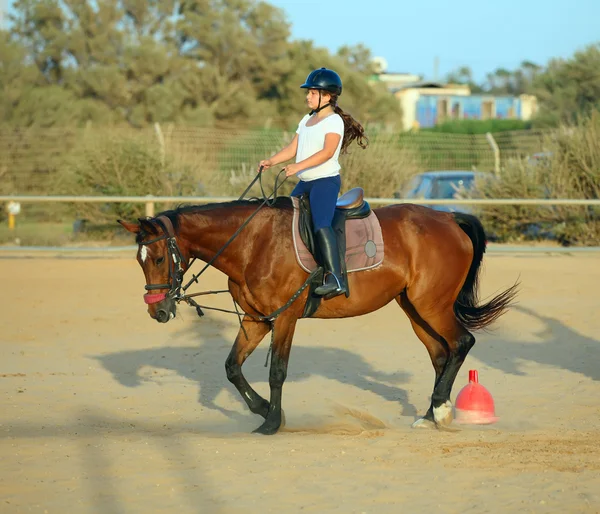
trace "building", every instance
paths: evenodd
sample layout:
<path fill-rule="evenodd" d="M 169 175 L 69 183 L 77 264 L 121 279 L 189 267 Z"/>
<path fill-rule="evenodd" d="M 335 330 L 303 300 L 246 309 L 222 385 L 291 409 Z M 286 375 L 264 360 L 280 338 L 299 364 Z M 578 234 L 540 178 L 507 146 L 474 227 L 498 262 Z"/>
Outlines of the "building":
<path fill-rule="evenodd" d="M 471 94 L 470 88 L 466 85 L 448 85 L 432 82 L 424 82 L 413 84 L 408 84 L 392 92 L 401 104 L 403 114 L 402 125 L 404 130 L 432 127 L 445 121 L 473 119 L 479 120 L 496 119 L 511 119 L 530 120 L 537 111 L 537 100 L 535 96 L 527 95 L 511 96 L 507 95 Z"/>
<path fill-rule="evenodd" d="M 512 119 L 529 120 L 537 113 L 537 100 L 535 96 L 527 95 L 512 96 L 508 95 L 472 94 L 468 85 L 456 84 L 444 84 L 433 81 L 422 81 L 420 76 L 408 73 L 393 73 L 387 71 L 387 63 L 383 57 L 375 57 L 373 63 L 375 72 L 370 78 L 370 83 L 383 83 L 386 87 L 400 102 L 403 114 L 402 125 L 404 130 L 432 127 L 449 120 L 457 120 L 474 119 L 478 120 L 495 119 Z"/>

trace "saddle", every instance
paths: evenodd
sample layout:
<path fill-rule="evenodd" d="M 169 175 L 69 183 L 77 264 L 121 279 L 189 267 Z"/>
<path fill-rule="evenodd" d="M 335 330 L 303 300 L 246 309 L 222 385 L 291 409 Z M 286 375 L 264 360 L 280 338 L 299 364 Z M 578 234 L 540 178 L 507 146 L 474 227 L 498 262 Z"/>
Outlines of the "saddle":
<path fill-rule="evenodd" d="M 383 256 L 383 242 L 379 225 L 376 217 L 364 197 L 364 192 L 362 188 L 354 188 L 337 199 L 332 227 L 336 236 L 340 257 L 342 272 L 346 278 L 349 271 L 356 271 L 360 269 L 367 269 L 381 263 Z M 321 270 L 314 278 L 309 286 L 309 293 L 303 314 L 304 318 L 312 316 L 319 306 L 322 298 L 314 294 L 314 289 L 323 283 L 323 264 L 320 253 L 315 241 L 310 205 L 308 195 L 303 195 L 297 198 L 293 198 L 295 208 L 298 212 L 297 221 L 293 230 L 298 230 L 301 241 L 314 259 L 313 268 L 318 264 Z M 372 216 L 371 224 L 376 225 L 376 234 L 369 234 L 367 244 L 371 245 L 369 252 L 374 251 L 369 262 L 363 262 L 355 259 L 354 268 L 347 270 L 347 259 L 346 222 L 352 220 L 363 220 Z M 300 265 L 307 271 L 313 271 L 306 267 L 312 264 L 301 259 L 298 241 L 295 240 L 296 252 Z M 359 253 L 365 254 L 362 251 L 363 241 L 358 241 L 361 245 L 361 252 L 354 251 L 353 255 L 360 257 Z M 350 294 L 348 285 L 346 296 Z M 378 262 L 372 262 L 378 257 Z"/>

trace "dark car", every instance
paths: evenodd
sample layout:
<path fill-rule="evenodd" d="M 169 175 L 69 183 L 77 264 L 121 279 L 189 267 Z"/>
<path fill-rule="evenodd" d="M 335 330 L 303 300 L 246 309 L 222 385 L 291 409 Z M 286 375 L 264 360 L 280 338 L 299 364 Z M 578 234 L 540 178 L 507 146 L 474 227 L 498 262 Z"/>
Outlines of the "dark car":
<path fill-rule="evenodd" d="M 474 197 L 476 182 L 480 179 L 489 179 L 494 177 L 490 173 L 461 170 L 454 170 L 452 171 L 434 171 L 421 173 L 415 176 L 407 188 L 402 192 L 395 192 L 393 197 L 403 199 L 453 199 Z M 436 210 L 448 212 L 463 212 L 470 213 L 472 210 L 470 205 L 427 205 Z"/>

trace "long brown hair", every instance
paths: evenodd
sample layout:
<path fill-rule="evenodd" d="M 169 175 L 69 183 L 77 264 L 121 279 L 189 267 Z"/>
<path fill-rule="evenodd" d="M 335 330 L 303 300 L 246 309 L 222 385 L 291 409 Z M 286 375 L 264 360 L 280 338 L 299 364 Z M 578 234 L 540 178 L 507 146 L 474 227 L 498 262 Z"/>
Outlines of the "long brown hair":
<path fill-rule="evenodd" d="M 350 144 L 354 141 L 363 149 L 366 149 L 369 143 L 368 137 L 366 135 L 363 126 L 348 113 L 342 110 L 337 103 L 338 95 L 332 94 L 330 92 L 331 98 L 329 103 L 333 108 L 334 112 L 342 118 L 344 125 L 344 134 L 342 142 L 341 153 L 345 155 Z"/>

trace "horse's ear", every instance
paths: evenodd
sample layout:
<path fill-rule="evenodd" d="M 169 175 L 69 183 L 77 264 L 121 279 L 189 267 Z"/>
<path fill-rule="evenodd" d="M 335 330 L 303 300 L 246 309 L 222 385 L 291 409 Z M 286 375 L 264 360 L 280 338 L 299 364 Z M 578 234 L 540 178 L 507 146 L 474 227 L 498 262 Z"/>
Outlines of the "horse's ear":
<path fill-rule="evenodd" d="M 122 220 L 117 220 L 119 224 L 120 224 L 128 231 L 132 233 L 138 234 L 140 231 L 140 225 L 136 223 L 132 223 Z"/>

